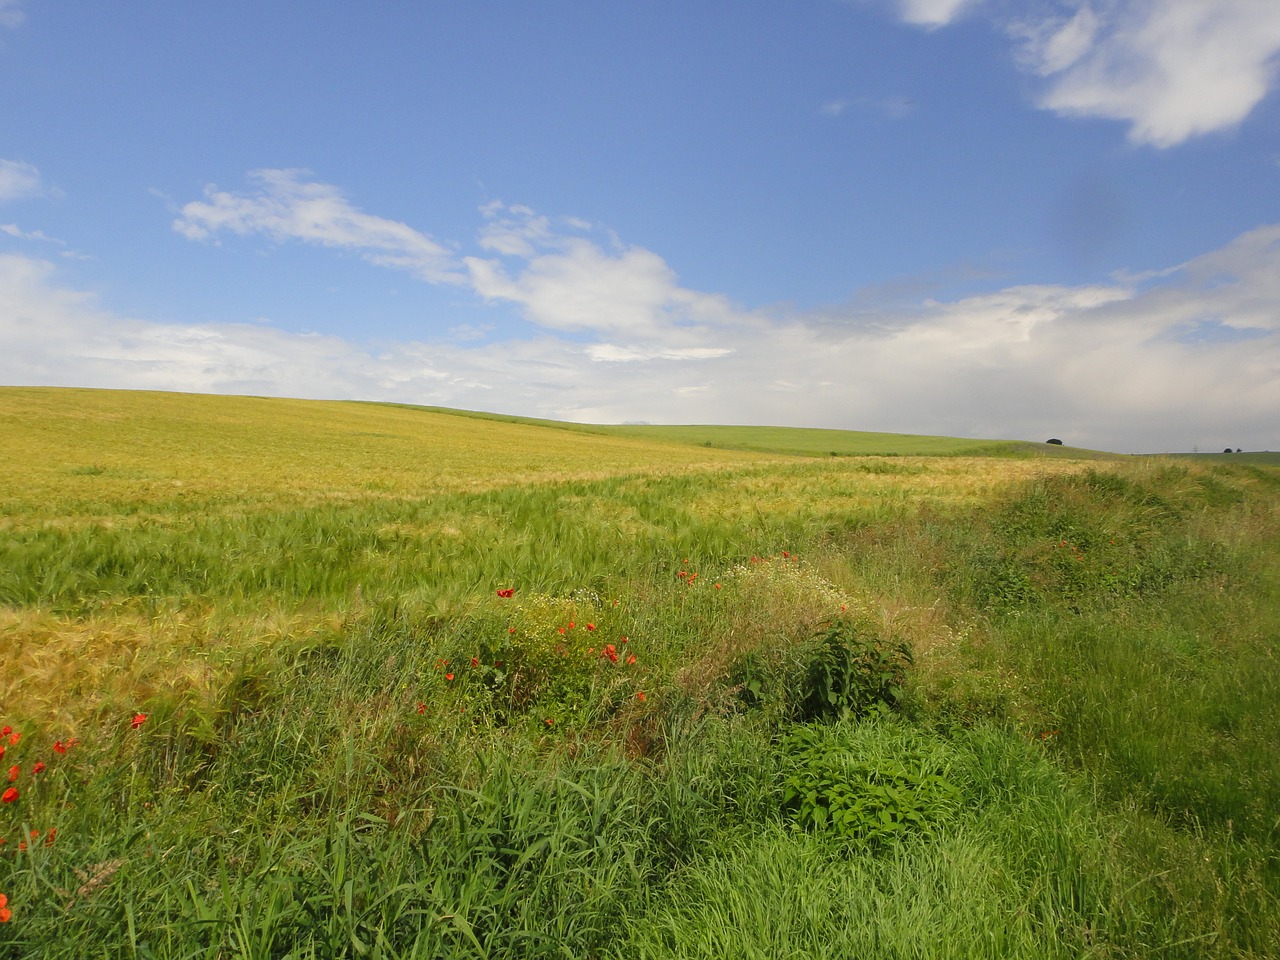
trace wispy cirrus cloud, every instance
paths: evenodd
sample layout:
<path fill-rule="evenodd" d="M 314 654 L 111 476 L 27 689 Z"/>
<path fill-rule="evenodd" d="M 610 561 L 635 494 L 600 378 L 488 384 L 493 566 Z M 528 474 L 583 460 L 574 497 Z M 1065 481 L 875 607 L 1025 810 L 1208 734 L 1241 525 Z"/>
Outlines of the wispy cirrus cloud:
<path fill-rule="evenodd" d="M 965 9 L 975 6 L 975 0 L 897 0 L 901 16 L 906 22 L 929 28 L 935 28 L 947 25 L 959 16 Z"/>
<path fill-rule="evenodd" d="M 5 224 L 0 224 L 0 232 L 15 239 L 28 240 L 55 244 L 61 246 L 65 245 L 65 241 L 50 237 L 41 230 L 25 231 L 12 222 Z"/>
<path fill-rule="evenodd" d="M 1129 140 L 1165 149 L 1196 136 L 1232 128 L 1245 119 L 1276 85 L 1280 52 L 1280 4 L 1268 0 L 1044 0 L 1027 6 L 952 0 L 899 0 L 898 10 L 904 21 L 932 28 L 944 26 L 969 9 L 989 15 L 1015 42 L 1017 60 L 1026 70 L 1044 79 L 1039 105 L 1065 116 L 1106 118 L 1129 123 Z"/>
<path fill-rule="evenodd" d="M 25 14 L 21 7 L 21 0 L 0 0 L 0 27 L 15 28 L 25 20 Z"/>
<path fill-rule="evenodd" d="M 45 190 L 39 170 L 32 164 L 19 161 L 0 159 L 0 202 L 40 196 Z"/>
<path fill-rule="evenodd" d="M 249 173 L 255 189 L 249 194 L 236 194 L 207 187 L 204 200 L 186 203 L 172 227 L 191 240 L 209 240 L 227 232 L 243 236 L 259 234 L 278 242 L 291 240 L 352 251 L 373 264 L 406 270 L 420 279 L 435 283 L 456 283 L 465 280 L 452 253 L 435 240 L 401 222 L 365 213 L 349 203 L 335 186 L 312 179 L 307 171 L 294 169 L 263 169 Z"/>

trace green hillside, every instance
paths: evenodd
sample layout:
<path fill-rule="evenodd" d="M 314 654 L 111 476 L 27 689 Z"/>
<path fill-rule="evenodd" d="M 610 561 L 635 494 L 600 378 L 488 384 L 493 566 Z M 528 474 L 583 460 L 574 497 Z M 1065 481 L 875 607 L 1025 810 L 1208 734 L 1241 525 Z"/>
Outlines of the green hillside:
<path fill-rule="evenodd" d="M 811 457 L 816 456 L 1020 456 L 1031 455 L 1062 456 L 1095 456 L 1094 452 L 1025 442 L 813 428 L 715 425 L 585 424 L 434 407 L 413 407 L 408 408 L 487 421 L 525 424 L 594 435 L 662 441 L 692 446 Z"/>

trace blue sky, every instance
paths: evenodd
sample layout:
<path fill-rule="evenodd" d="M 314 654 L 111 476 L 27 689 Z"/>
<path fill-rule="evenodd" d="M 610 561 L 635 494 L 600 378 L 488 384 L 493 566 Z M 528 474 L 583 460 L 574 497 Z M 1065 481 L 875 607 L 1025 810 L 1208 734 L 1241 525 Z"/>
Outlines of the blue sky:
<path fill-rule="evenodd" d="M 1120 452 L 1280 448 L 1280 2 L 1273 0 L 892 0 L 393 3 L 62 4 L 39 0 L 0 1 L 0 382 L 403 401 L 593 422 L 781 424 L 1070 442 Z"/>

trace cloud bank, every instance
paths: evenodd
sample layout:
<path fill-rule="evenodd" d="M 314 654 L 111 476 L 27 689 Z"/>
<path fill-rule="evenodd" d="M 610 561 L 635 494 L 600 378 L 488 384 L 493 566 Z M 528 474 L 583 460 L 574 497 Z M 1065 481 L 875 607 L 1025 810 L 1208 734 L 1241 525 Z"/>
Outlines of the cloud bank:
<path fill-rule="evenodd" d="M 1280 225 L 1259 227 L 1218 250 L 1157 273 L 1090 286 L 1020 285 L 952 301 L 924 300 L 909 308 L 839 305 L 808 312 L 751 311 L 718 294 L 688 289 L 662 257 L 568 218 L 551 219 L 524 207 L 493 203 L 481 210 L 471 254 L 460 254 L 404 224 L 360 211 L 331 187 L 290 171 L 263 171 L 249 196 L 214 191 L 184 208 L 175 230 L 207 243 L 229 233 L 340 249 L 429 283 L 468 288 L 475 298 L 518 311 L 533 332 L 521 338 L 487 342 L 436 334 L 405 342 L 362 342 L 331 336 L 303 335 L 254 324 L 187 324 L 118 316 L 100 307 L 91 295 L 64 286 L 52 262 L 20 254 L 0 256 L 0 382 L 160 389 L 414 402 L 572 420 L 781 424 L 1038 440 L 1057 435 L 1073 444 L 1127 452 L 1280 447 L 1274 422 L 1280 394 Z"/>
<path fill-rule="evenodd" d="M 988 13 L 1014 41 L 1019 64 L 1044 80 L 1039 105 L 1066 116 L 1108 118 L 1128 123 L 1130 141 L 1165 148 L 1196 136 L 1229 129 L 1241 123 L 1275 86 L 1280 68 L 1280 5 L 1272 0 L 1047 0 L 1022 6 L 955 0 L 898 0 L 899 15 L 907 22 L 932 29 L 943 27 L 970 10 Z"/>

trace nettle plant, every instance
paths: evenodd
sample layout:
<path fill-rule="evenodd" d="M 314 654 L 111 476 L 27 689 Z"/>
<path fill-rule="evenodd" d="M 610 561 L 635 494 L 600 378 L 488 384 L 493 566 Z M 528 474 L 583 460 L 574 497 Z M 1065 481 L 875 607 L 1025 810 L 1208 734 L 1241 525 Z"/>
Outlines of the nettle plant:
<path fill-rule="evenodd" d="M 947 779 L 943 762 L 919 748 L 905 743 L 890 751 L 878 751 L 843 734 L 847 727 L 798 727 L 779 743 L 785 758 L 782 775 L 782 807 L 792 823 L 803 829 L 833 837 L 842 842 L 874 849 L 911 837 L 932 835 L 960 809 L 960 791 Z"/>

